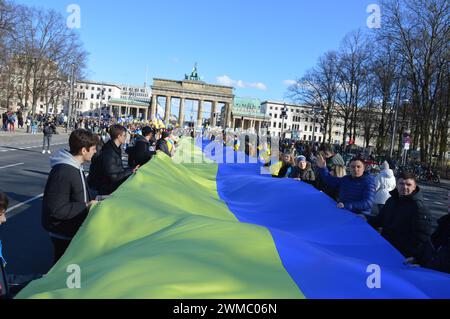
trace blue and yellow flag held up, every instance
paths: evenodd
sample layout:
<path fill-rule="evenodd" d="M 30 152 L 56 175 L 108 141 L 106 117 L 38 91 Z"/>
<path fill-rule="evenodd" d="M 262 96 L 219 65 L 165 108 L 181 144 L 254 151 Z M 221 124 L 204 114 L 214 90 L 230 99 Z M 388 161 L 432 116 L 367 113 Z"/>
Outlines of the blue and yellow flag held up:
<path fill-rule="evenodd" d="M 201 142 L 197 147 L 192 139 L 182 139 L 175 160 L 160 153 L 107 200 L 94 207 L 64 256 L 44 278 L 32 282 L 16 298 L 47 298 L 230 299 L 370 298 L 450 298 L 450 275 L 403 265 L 403 257 L 373 229 L 357 217 L 337 209 L 331 199 L 308 185 L 287 179 L 274 179 L 261 175 L 259 164 L 218 164 L 213 161 L 202 161 L 203 155 Z M 81 289 L 69 289 L 67 285 L 67 268 L 71 265 L 79 265 Z M 368 281 L 374 265 L 379 266 L 381 287 L 372 289 Z M 191 152 L 194 160 L 188 163 L 179 163 L 182 152 Z"/>

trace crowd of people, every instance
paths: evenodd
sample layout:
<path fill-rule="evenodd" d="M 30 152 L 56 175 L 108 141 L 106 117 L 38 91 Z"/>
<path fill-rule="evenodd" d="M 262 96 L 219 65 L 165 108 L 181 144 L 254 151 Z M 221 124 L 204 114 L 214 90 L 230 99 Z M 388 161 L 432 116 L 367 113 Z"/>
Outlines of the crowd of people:
<path fill-rule="evenodd" d="M 285 148 L 281 142 L 280 150 L 284 151 L 280 156 L 280 162 L 273 164 L 269 161 L 265 164 L 270 166 L 273 177 L 280 178 L 291 178 L 305 182 L 312 185 L 335 200 L 337 208 L 345 210 L 357 215 L 366 221 L 405 257 L 405 263 L 450 273 L 450 215 L 443 216 L 438 222 L 438 227 L 434 232 L 432 224 L 433 219 L 423 199 L 423 192 L 417 184 L 417 179 L 415 174 L 411 172 L 402 172 L 396 177 L 388 161 L 384 161 L 379 169 L 374 169 L 374 163 L 373 158 L 365 159 L 361 155 L 351 158 L 347 166 L 341 155 L 330 145 L 325 144 L 320 147 Z"/>
<path fill-rule="evenodd" d="M 63 254 L 86 217 L 91 207 L 99 201 L 106 198 L 119 188 L 129 177 L 136 173 L 141 166 L 149 162 L 156 153 L 160 151 L 168 156 L 172 156 L 175 150 L 176 139 L 169 130 L 159 130 L 148 125 L 142 127 L 138 125 L 125 127 L 119 124 L 112 124 L 108 130 L 108 139 L 96 134 L 91 129 L 79 128 L 72 132 L 69 139 L 69 151 L 63 149 L 58 151 L 51 159 L 51 171 L 45 188 L 43 202 L 43 226 L 49 233 L 54 246 L 55 264 Z M 87 162 L 91 162 L 88 178 L 85 177 L 82 165 Z M 123 149 L 129 156 L 127 166 L 123 162 Z"/>
<path fill-rule="evenodd" d="M 417 176 L 412 172 L 400 172 L 395 176 L 395 161 L 370 154 L 365 156 L 361 152 L 348 159 L 340 154 L 344 149 L 323 143 L 321 144 L 302 141 L 282 140 L 276 141 L 280 151 L 278 161 L 272 162 L 271 151 L 272 137 L 258 138 L 251 139 L 248 135 L 243 139 L 236 133 L 231 141 L 230 135 L 224 139 L 224 144 L 233 147 L 235 151 L 241 151 L 251 157 L 257 157 L 267 167 L 274 178 L 286 178 L 307 183 L 323 192 L 336 201 L 336 207 L 354 214 L 366 221 L 406 258 L 404 263 L 450 273 L 450 214 L 438 220 L 438 229 L 433 229 L 433 218 L 423 199 L 423 193 L 417 183 Z"/>
<path fill-rule="evenodd" d="M 181 133 L 191 137 L 205 136 L 215 142 L 221 141 L 235 150 L 257 158 L 268 168 L 274 178 L 287 178 L 311 185 L 336 200 L 336 207 L 354 214 L 366 221 L 405 257 L 405 263 L 450 273 L 450 214 L 438 220 L 438 228 L 433 232 L 431 215 L 425 204 L 414 174 L 402 172 L 396 179 L 388 162 L 383 162 L 379 173 L 375 174 L 363 157 L 357 156 L 349 160 L 348 164 L 335 148 L 326 144 L 320 145 L 297 142 L 293 147 L 281 141 L 279 162 L 272 163 L 271 152 L 271 139 L 257 139 L 256 146 L 247 137 L 242 144 L 237 135 L 226 132 L 200 132 L 190 129 Z M 180 133 L 146 123 L 116 123 L 81 120 L 69 138 L 69 150 L 61 149 L 51 157 L 51 169 L 44 191 L 42 217 L 43 227 L 49 234 L 54 250 L 54 263 L 58 261 L 64 253 L 93 206 L 113 193 L 131 176 L 152 159 L 158 150 L 171 158 L 174 154 Z M 55 131 L 55 118 L 49 117 L 43 120 L 44 146 L 49 150 L 51 136 Z M 0 192 L 0 224 L 6 222 L 6 211 L 8 207 L 8 197 Z M 91 162 L 88 178 L 83 169 L 83 164 Z M 124 164 L 122 158 L 124 150 L 128 155 L 128 164 Z M 5 266 L 0 247 L 0 266 Z"/>

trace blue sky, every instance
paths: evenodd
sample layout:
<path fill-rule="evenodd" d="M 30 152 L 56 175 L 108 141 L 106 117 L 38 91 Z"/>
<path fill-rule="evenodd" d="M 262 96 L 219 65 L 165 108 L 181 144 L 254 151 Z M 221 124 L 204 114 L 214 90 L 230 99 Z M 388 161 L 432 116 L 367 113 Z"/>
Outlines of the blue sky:
<path fill-rule="evenodd" d="M 19 3 L 46 8 L 53 8 L 68 18 L 67 7 L 71 4 L 78 4 L 81 10 L 81 28 L 76 31 L 80 33 L 86 49 L 90 54 L 88 66 L 88 78 L 92 80 L 143 85 L 147 66 L 149 82 L 155 77 L 182 80 L 185 73 L 190 73 L 195 62 L 198 62 L 198 71 L 206 82 L 216 84 L 234 84 L 237 96 L 259 98 L 263 100 L 284 100 L 287 88 L 286 81 L 301 77 L 305 71 L 314 66 L 319 56 L 328 50 L 339 48 L 342 38 L 349 32 L 358 28 L 367 29 L 366 21 L 370 14 L 366 12 L 367 5 L 378 2 L 374 0 L 166 0 L 162 1 L 136 0 L 119 1 L 115 0 L 15 0 Z"/>

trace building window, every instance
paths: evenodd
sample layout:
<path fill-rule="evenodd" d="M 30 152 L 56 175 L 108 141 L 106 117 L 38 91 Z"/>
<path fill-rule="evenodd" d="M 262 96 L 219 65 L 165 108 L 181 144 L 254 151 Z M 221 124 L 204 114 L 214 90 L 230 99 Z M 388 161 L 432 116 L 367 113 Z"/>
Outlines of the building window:
<path fill-rule="evenodd" d="M 109 92 L 112 92 L 112 89 L 110 87 Z"/>
<path fill-rule="evenodd" d="M 303 140 L 305 140 L 306 142 L 307 136 L 305 134 Z"/>
<path fill-rule="evenodd" d="M 305 126 L 305 131 L 309 130 L 308 129 L 308 126 Z"/>
<path fill-rule="evenodd" d="M 90 89 L 93 91 L 96 89 L 93 87 Z"/>
<path fill-rule="evenodd" d="M 277 114 L 274 114 L 274 118 L 276 119 L 277 118 Z"/>
<path fill-rule="evenodd" d="M 310 127 L 310 132 L 314 131 L 313 130 L 313 127 L 311 125 Z"/>
<path fill-rule="evenodd" d="M 281 130 L 281 123 L 279 123 L 279 127 Z"/>
<path fill-rule="evenodd" d="M 94 94 L 91 94 L 91 99 L 94 99 Z"/>
<path fill-rule="evenodd" d="M 273 122 L 273 128 L 276 128 L 276 122 Z"/>
<path fill-rule="evenodd" d="M 318 127 L 315 127 L 315 131 L 317 134 L 318 130 Z"/>

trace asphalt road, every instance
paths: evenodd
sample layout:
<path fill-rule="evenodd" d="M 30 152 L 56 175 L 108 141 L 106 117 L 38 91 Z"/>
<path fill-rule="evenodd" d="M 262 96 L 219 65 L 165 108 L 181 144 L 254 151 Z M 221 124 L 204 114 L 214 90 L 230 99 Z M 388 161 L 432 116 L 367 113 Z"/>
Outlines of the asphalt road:
<path fill-rule="evenodd" d="M 53 254 L 51 243 L 47 234 L 41 225 L 41 216 L 42 196 L 50 169 L 49 154 L 41 154 L 42 148 L 42 134 L 35 136 L 19 136 L 15 137 L 0 135 L 0 189 L 7 194 L 10 200 L 10 208 L 7 214 L 8 222 L 0 228 L 0 232 L 3 244 L 4 255 L 7 260 L 7 273 L 19 275 L 46 274 L 52 265 Z M 51 151 L 55 152 L 58 148 L 67 148 L 68 135 L 64 134 L 53 136 Z"/>
<path fill-rule="evenodd" d="M 0 236 L 3 242 L 4 254 L 8 262 L 7 269 L 8 274 L 23 275 L 46 274 L 51 267 L 53 258 L 52 246 L 47 233 L 41 226 L 41 217 L 42 197 L 48 175 L 50 171 L 49 154 L 41 155 L 42 145 L 42 135 L 33 136 L 21 134 L 13 136 L 0 132 L 0 189 L 7 194 L 10 199 L 10 208 L 7 215 L 9 221 L 0 228 Z M 436 220 L 448 212 L 449 193 L 447 189 L 426 185 L 421 185 L 426 202 Z M 68 148 L 68 134 L 62 134 L 53 136 L 52 153 L 61 148 Z"/>

